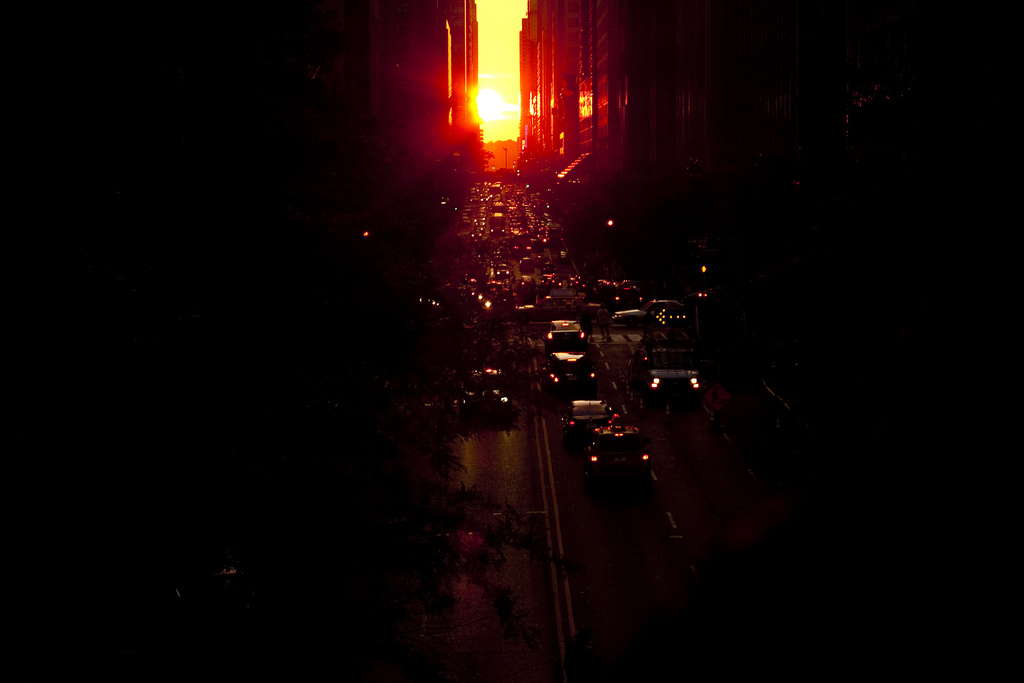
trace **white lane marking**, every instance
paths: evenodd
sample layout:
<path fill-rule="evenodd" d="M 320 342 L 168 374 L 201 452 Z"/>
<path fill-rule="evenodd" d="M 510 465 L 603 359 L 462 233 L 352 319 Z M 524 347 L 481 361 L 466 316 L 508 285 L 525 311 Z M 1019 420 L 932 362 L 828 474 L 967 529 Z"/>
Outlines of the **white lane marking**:
<path fill-rule="evenodd" d="M 560 519 L 555 486 L 551 453 L 550 441 L 545 420 L 541 419 L 540 424 L 543 431 L 544 455 L 547 462 L 548 481 L 550 484 L 551 506 L 559 556 L 561 559 L 565 556 L 560 523 Z M 566 617 L 570 634 L 575 634 L 576 630 L 568 574 L 567 572 L 563 578 L 563 588 L 566 604 Z M 564 646 L 561 631 L 559 632 L 560 647 Z M 552 565 L 553 579 L 555 575 L 553 565 Z M 535 420 L 539 419 L 535 415 Z"/>
<path fill-rule="evenodd" d="M 671 512 L 666 512 L 670 524 L 673 529 L 677 529 L 678 528 L 675 522 Z"/>
<path fill-rule="evenodd" d="M 550 565 L 551 578 L 554 595 L 553 605 L 555 613 L 556 629 L 560 653 L 565 651 L 565 640 L 563 632 L 563 623 L 560 602 L 557 598 L 558 584 L 557 567 L 553 561 Z M 548 514 L 548 501 L 544 478 L 545 467 L 540 437 L 541 432 L 539 425 L 542 421 L 534 414 L 535 437 L 539 468 L 541 489 L 545 515 Z M 552 548 L 552 535 L 550 525 L 545 524 L 546 539 L 549 548 Z"/>

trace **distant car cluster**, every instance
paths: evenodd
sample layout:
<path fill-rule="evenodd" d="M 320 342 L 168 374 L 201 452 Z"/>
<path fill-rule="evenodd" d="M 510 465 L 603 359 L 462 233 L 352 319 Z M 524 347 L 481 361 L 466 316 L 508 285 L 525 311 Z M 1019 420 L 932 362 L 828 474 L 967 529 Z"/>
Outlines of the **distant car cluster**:
<path fill-rule="evenodd" d="M 524 338 L 541 339 L 544 347 L 538 383 L 550 401 L 563 402 L 562 439 L 567 451 L 583 452 L 582 470 L 586 481 L 623 476 L 652 481 L 650 439 L 599 396 L 599 367 L 591 356 L 591 332 L 599 317 L 606 321 L 599 343 L 610 341 L 607 324 L 643 330 L 643 340 L 634 348 L 626 379 L 632 394 L 650 403 L 700 395 L 705 389 L 705 370 L 689 340 L 698 310 L 707 315 L 706 303 L 718 299 L 719 291 L 707 290 L 679 298 L 655 298 L 648 284 L 634 279 L 583 281 L 562 238 L 560 227 L 548 211 L 538 192 L 529 193 L 522 187 L 494 182 L 477 183 L 462 211 L 457 235 L 450 247 L 452 266 L 446 271 L 448 304 L 465 326 L 487 321 L 518 326 Z M 490 416 L 505 426 L 514 412 L 507 383 L 519 373 L 491 366 L 474 369 L 464 382 L 460 405 L 464 416 Z M 432 308 L 440 303 L 431 299 Z"/>

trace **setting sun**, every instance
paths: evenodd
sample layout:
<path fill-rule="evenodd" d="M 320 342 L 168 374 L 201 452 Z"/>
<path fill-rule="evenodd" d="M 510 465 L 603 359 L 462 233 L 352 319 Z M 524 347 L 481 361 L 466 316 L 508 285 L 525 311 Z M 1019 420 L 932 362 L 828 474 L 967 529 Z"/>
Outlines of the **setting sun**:
<path fill-rule="evenodd" d="M 493 121 L 507 118 L 505 111 L 506 106 L 500 94 L 496 91 L 492 89 L 485 89 L 480 91 L 477 101 L 479 116 L 482 121 Z"/>

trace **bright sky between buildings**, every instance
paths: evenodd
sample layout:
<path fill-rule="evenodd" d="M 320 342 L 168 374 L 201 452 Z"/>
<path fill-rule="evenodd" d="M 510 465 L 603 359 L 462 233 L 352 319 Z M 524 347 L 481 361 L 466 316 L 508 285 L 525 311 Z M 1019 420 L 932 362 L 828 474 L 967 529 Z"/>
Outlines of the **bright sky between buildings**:
<path fill-rule="evenodd" d="M 479 88 L 478 105 L 482 123 L 483 138 L 485 142 L 518 138 L 519 115 L 519 36 L 528 6 L 528 0 L 477 0 L 477 15 L 479 34 Z"/>

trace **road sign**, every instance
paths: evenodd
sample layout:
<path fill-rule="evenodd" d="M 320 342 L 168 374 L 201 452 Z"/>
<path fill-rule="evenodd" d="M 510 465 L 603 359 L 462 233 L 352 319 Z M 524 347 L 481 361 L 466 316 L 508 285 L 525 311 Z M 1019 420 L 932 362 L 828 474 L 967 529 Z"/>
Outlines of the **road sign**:
<path fill-rule="evenodd" d="M 721 384 L 714 384 L 704 396 L 705 403 L 714 411 L 718 411 L 722 409 L 732 396 L 727 391 Z"/>

